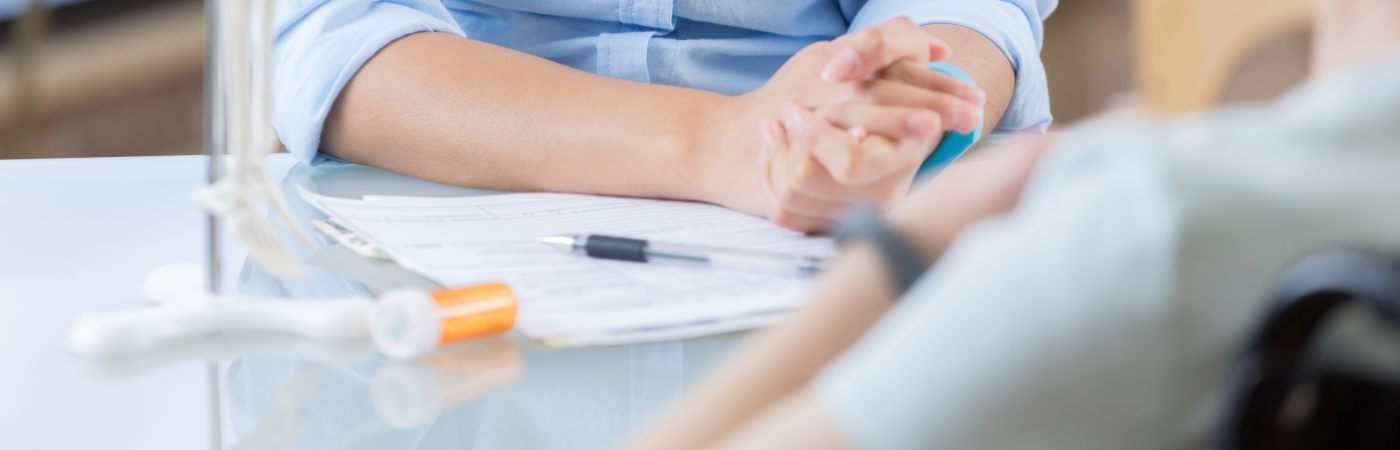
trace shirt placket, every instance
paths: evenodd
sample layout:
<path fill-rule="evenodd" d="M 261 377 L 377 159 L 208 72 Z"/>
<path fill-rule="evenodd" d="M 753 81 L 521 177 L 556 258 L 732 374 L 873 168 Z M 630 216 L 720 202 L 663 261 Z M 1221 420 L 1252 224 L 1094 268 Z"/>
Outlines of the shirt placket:
<path fill-rule="evenodd" d="M 598 41 L 598 74 L 606 76 L 640 82 L 652 82 L 648 67 L 649 42 L 654 36 L 672 31 L 674 27 L 673 10 L 675 0 L 619 0 L 618 15 L 621 26 L 619 32 L 600 34 Z"/>

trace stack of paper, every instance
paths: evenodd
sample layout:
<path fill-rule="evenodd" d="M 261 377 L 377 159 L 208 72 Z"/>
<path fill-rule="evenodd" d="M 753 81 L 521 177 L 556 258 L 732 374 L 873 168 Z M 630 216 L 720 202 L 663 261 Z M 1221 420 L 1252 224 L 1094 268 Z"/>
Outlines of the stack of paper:
<path fill-rule="evenodd" d="M 828 239 L 810 237 L 772 225 L 768 221 L 708 204 L 564 194 L 511 194 L 457 198 L 367 197 L 362 200 L 338 199 L 304 192 L 308 201 L 388 254 L 401 265 L 449 287 L 489 281 L 505 281 L 515 290 L 521 304 L 517 330 L 546 344 L 566 346 L 627 343 L 682 338 L 733 331 L 774 323 L 797 304 L 810 280 L 795 275 L 745 272 L 730 269 L 599 260 L 563 252 L 537 242 L 539 237 L 563 234 L 594 233 L 651 239 L 660 241 L 776 251 L 822 256 L 833 254 L 836 246 Z"/>

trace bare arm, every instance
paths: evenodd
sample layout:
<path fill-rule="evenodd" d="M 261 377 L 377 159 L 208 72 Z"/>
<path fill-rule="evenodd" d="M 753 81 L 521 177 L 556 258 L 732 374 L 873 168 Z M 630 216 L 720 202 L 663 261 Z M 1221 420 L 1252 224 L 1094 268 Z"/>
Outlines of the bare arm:
<path fill-rule="evenodd" d="M 534 56 L 448 34 L 423 33 L 407 36 L 385 47 L 362 68 L 342 92 L 330 114 L 323 133 L 323 149 L 336 157 L 444 183 L 512 190 L 580 192 L 714 201 L 705 195 L 698 174 L 708 117 L 726 106 L 725 96 L 697 90 L 630 82 L 581 72 Z"/>
<path fill-rule="evenodd" d="M 946 42 L 954 51 L 947 61 L 961 68 L 969 74 L 986 94 L 986 99 L 984 119 L 986 132 L 990 132 L 998 124 L 1008 108 L 1015 88 L 1016 76 L 1010 62 L 1002 51 L 992 42 L 976 31 L 961 26 L 937 24 L 921 27 L 928 33 Z"/>
<path fill-rule="evenodd" d="M 893 305 L 894 293 L 888 270 L 873 249 L 858 245 L 849 249 L 822 277 L 809 304 L 788 323 L 754 336 L 633 441 L 628 448 L 703 448 L 717 445 L 762 448 L 767 444 L 815 437 L 813 422 L 827 419 L 812 408 L 806 386 L 822 368 L 853 345 Z M 924 254 L 935 258 L 967 227 L 981 219 L 1008 210 L 1016 203 L 1026 178 L 1045 147 L 1045 141 L 1037 139 L 983 152 L 952 167 L 915 193 L 889 217 L 894 227 Z"/>
<path fill-rule="evenodd" d="M 630 448 L 699 448 L 721 444 L 728 446 L 762 445 L 766 430 L 776 437 L 795 438 L 805 431 L 808 437 L 820 437 L 809 428 L 791 426 L 823 419 L 805 406 L 812 402 L 804 387 L 821 368 L 848 349 L 887 311 L 895 296 L 886 267 L 871 249 L 859 245 L 849 250 L 824 276 L 813 300 L 790 323 L 755 336 L 631 443 Z M 1046 144 L 1037 140 L 990 151 L 954 166 L 923 187 L 891 213 L 891 220 L 913 244 L 935 258 L 963 229 L 982 218 L 1008 209 L 1015 203 L 1025 179 Z M 987 94 L 986 121 L 989 130 L 998 122 L 1008 106 L 1014 87 L 1014 73 L 1004 54 L 982 35 L 962 27 L 932 24 L 923 30 L 949 42 L 955 50 L 949 61 L 966 70 Z"/>
<path fill-rule="evenodd" d="M 628 447 L 636 449 L 690 449 L 710 446 L 754 415 L 782 399 L 801 386 L 834 356 L 842 352 L 884 313 L 894 298 L 893 288 L 872 250 L 861 247 L 852 250 L 834 265 L 815 291 L 819 294 L 789 324 L 767 330 L 749 341 L 717 370 L 688 391 L 682 402 L 672 408 Z"/>
<path fill-rule="evenodd" d="M 870 96 L 864 83 L 830 83 L 818 79 L 833 50 L 852 44 L 817 43 L 796 54 L 761 88 L 740 96 L 726 96 L 698 90 L 623 81 L 586 73 L 523 53 L 447 34 L 421 32 L 391 43 L 368 61 L 340 94 L 326 122 L 322 137 L 323 150 L 340 158 L 445 183 L 511 190 L 561 191 L 708 201 L 755 214 L 773 217 L 783 198 L 768 195 L 761 178 L 765 171 L 755 166 L 762 144 L 758 125 L 777 115 L 784 102 L 800 98 L 819 98 L 826 102 L 861 102 L 872 105 L 879 115 L 853 118 L 852 126 L 883 122 L 899 124 L 925 106 L 951 124 L 959 101 L 931 86 L 909 85 L 894 96 Z M 871 55 L 885 65 L 905 59 L 925 60 L 947 48 L 906 20 L 887 22 L 862 32 L 862 36 L 905 36 L 875 49 Z M 861 183 L 831 183 L 836 198 L 879 198 L 889 190 L 882 184 L 872 188 Z"/>

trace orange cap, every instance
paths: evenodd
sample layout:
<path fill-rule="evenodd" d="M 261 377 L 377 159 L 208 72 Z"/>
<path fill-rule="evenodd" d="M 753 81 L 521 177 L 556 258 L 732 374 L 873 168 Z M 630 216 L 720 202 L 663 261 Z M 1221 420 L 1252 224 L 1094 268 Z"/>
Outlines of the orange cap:
<path fill-rule="evenodd" d="M 445 289 L 429 293 L 417 288 L 404 288 L 392 290 L 380 295 L 378 302 L 370 317 L 371 334 L 380 350 L 389 356 L 400 359 L 410 359 L 426 353 L 440 345 L 506 331 L 513 327 L 517 311 L 516 297 L 508 286 L 501 283 L 492 283 L 456 289 Z"/>
<path fill-rule="evenodd" d="M 442 326 L 439 342 L 444 344 L 506 331 L 513 327 L 517 312 L 517 302 L 512 290 L 503 283 L 492 283 L 456 289 L 447 289 L 436 291 L 431 294 L 442 318 Z"/>

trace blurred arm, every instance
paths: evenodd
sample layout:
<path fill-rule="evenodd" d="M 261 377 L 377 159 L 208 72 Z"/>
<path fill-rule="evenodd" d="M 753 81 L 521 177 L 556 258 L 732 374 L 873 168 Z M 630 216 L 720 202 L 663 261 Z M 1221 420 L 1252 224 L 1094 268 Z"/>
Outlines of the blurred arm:
<path fill-rule="evenodd" d="M 736 440 L 724 445 L 764 445 L 763 434 L 752 432 L 773 427 L 789 429 L 791 417 L 806 417 L 802 420 L 826 420 L 803 408 L 810 402 L 806 389 L 816 374 L 863 337 L 894 303 L 896 291 L 883 258 L 872 248 L 856 242 L 822 276 L 810 302 L 786 324 L 763 331 L 747 341 L 729 359 L 717 367 L 628 446 L 633 449 L 710 447 L 729 437 Z M 1005 147 L 991 148 L 954 165 L 922 187 L 890 214 L 891 226 L 922 253 L 936 260 L 963 230 L 982 219 L 1014 208 L 1028 177 L 1049 143 L 1043 137 L 1010 142 Z M 782 434 L 791 439 L 809 439 L 813 434 Z M 792 449 L 805 446 L 781 445 Z"/>
<path fill-rule="evenodd" d="M 686 449 L 710 447 L 753 417 L 807 384 L 814 375 L 833 358 L 843 352 L 883 315 L 895 299 L 894 287 L 880 259 L 873 249 L 857 244 L 831 266 L 815 290 L 817 294 L 788 324 L 766 330 L 750 339 L 731 357 L 687 392 L 683 399 L 627 446 L 633 449 Z M 805 448 L 789 444 L 780 447 Z"/>

